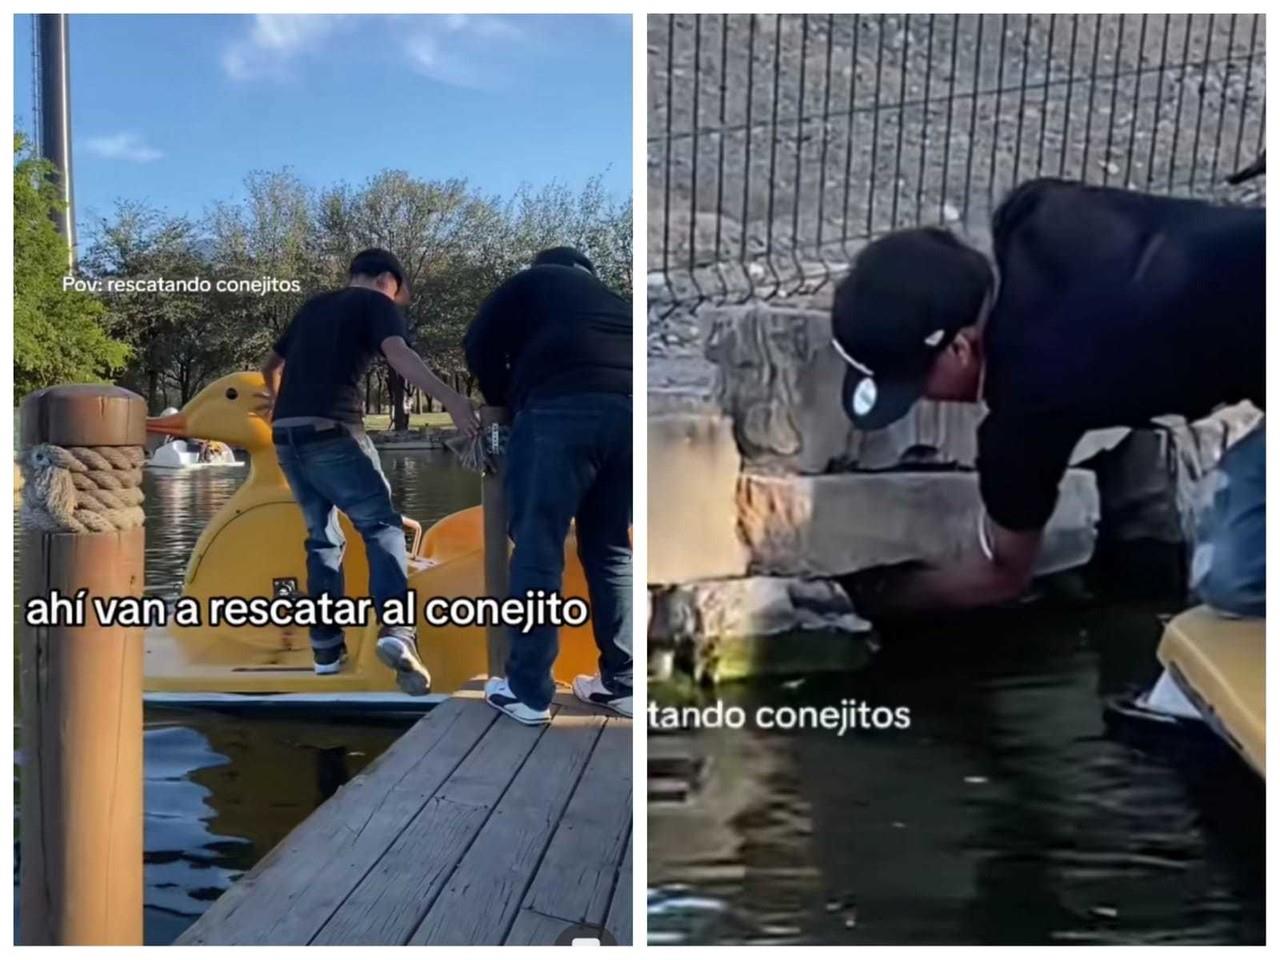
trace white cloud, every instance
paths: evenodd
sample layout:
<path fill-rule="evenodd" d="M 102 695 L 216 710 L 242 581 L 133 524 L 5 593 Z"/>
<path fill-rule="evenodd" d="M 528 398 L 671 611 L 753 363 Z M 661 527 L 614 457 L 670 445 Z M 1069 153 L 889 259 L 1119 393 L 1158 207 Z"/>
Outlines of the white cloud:
<path fill-rule="evenodd" d="M 89 152 L 104 158 L 139 163 L 148 163 L 162 158 L 164 154 L 159 150 L 149 145 L 139 135 L 129 132 L 122 132 L 113 135 L 87 138 L 86 145 Z"/>
<path fill-rule="evenodd" d="M 250 30 L 224 51 L 222 62 L 225 71 L 232 78 L 238 80 L 284 76 L 295 58 L 317 50 L 334 30 L 341 17 L 322 15 L 295 15 L 266 14 L 253 16 Z"/>
<path fill-rule="evenodd" d="M 487 87 L 495 84 L 501 64 L 510 59 L 511 54 L 528 42 L 528 37 L 515 18 L 495 15 L 448 14 L 441 16 L 417 16 L 400 21 L 409 27 L 403 42 L 413 70 L 440 82 L 461 87 Z"/>

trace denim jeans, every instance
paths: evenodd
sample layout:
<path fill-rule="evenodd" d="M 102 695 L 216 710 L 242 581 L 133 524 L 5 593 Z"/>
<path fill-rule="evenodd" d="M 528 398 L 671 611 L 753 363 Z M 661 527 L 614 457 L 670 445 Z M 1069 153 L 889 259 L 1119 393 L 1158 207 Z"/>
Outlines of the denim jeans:
<path fill-rule="evenodd" d="M 613 693 L 630 694 L 632 683 L 631 625 L 632 621 L 630 524 L 632 501 L 632 440 L 631 397 L 612 394 L 578 394 L 535 401 L 516 415 L 505 461 L 504 487 L 509 511 L 509 533 L 514 545 L 510 568 L 510 597 L 524 599 L 529 590 L 561 591 L 565 542 L 571 521 L 575 521 L 579 556 L 586 576 L 602 681 Z M 548 707 L 555 693 L 551 669 L 558 653 L 558 628 L 544 625 L 523 633 L 512 630 L 506 673 L 512 692 L 524 703 L 538 710 Z"/>
<path fill-rule="evenodd" d="M 351 432 L 349 427 L 330 437 L 312 440 L 316 427 L 277 427 L 273 432 L 279 463 L 303 514 L 307 530 L 306 548 L 309 597 L 317 599 L 326 594 L 335 599 L 344 595 L 342 562 L 346 543 L 338 521 L 338 509 L 345 513 L 365 543 L 370 573 L 369 590 L 380 616 L 388 600 L 407 601 L 407 554 L 402 518 L 392 504 L 390 488 L 381 469 L 376 449 L 363 431 Z M 342 628 L 321 625 L 310 630 L 312 647 L 317 650 L 332 649 L 343 642 Z M 412 635 L 411 627 L 389 630 L 405 637 Z"/>
<path fill-rule="evenodd" d="M 1264 617 L 1266 602 L 1265 546 L 1266 542 L 1265 500 L 1265 424 L 1264 420 L 1226 451 L 1209 481 L 1214 484 L 1212 502 L 1201 520 L 1191 564 L 1192 588 L 1203 602 L 1222 614 L 1243 617 Z"/>

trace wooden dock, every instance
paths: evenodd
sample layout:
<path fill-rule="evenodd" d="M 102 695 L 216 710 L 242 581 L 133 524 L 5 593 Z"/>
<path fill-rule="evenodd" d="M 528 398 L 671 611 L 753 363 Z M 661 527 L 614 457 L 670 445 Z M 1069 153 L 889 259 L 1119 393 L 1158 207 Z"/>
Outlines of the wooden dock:
<path fill-rule="evenodd" d="M 471 690 L 440 704 L 317 810 L 231 888 L 176 942 L 180 944 L 248 944 L 449 945 L 552 944 L 569 929 L 582 927 L 608 931 L 602 942 L 632 943 L 632 721 L 593 710 L 569 696 L 558 696 L 551 725 L 528 728 L 498 714 Z"/>

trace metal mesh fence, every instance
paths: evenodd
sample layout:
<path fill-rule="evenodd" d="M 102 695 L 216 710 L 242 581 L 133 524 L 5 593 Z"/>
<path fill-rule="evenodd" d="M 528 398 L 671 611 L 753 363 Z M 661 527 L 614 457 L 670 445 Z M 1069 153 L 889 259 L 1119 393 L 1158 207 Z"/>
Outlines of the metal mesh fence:
<path fill-rule="evenodd" d="M 1252 14 L 924 15 L 678 15 L 649 17 L 649 264 L 652 289 L 675 302 L 769 298 L 816 290 L 839 273 L 862 242 L 892 229 L 929 223 L 979 228 L 1009 187 L 1037 175 L 1158 192 L 1235 200 L 1225 176 L 1254 160 L 1265 144 L 1265 16 Z"/>

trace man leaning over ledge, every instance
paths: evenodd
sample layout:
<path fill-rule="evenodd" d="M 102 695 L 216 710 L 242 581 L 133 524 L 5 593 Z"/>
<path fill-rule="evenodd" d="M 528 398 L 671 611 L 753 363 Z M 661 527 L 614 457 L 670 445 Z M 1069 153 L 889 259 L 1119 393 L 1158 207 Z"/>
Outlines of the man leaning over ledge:
<path fill-rule="evenodd" d="M 984 510 L 970 556 L 954 565 L 854 582 L 858 611 L 873 618 L 944 608 L 977 607 L 1012 600 L 1026 588 L 1072 450 L 1086 430 L 1143 425 L 1159 415 L 1203 416 L 1219 405 L 1246 400 L 1265 407 L 1265 212 L 1040 178 L 1013 189 L 993 217 L 994 263 L 939 228 L 893 232 L 864 248 L 836 292 L 832 312 L 833 345 L 847 364 L 842 407 L 862 430 L 882 429 L 906 414 L 919 398 L 986 403 L 989 411 L 979 427 L 977 469 Z M 1192 587 L 1206 604 L 1225 616 L 1265 616 L 1265 421 L 1227 450 L 1219 466 L 1219 483 L 1192 558 Z"/>

